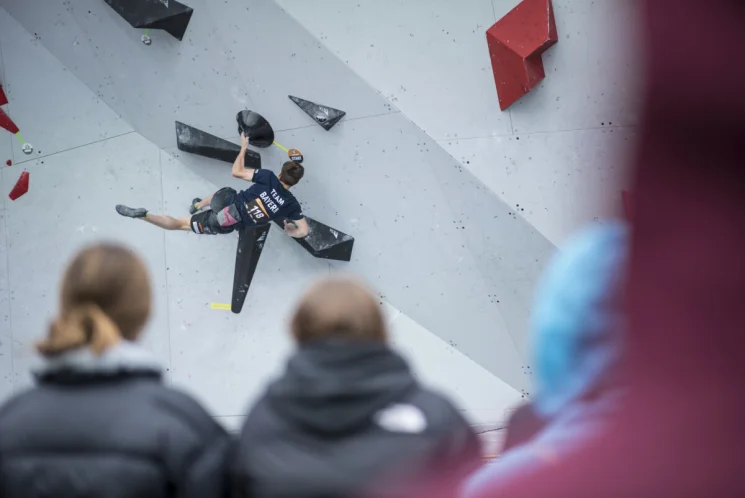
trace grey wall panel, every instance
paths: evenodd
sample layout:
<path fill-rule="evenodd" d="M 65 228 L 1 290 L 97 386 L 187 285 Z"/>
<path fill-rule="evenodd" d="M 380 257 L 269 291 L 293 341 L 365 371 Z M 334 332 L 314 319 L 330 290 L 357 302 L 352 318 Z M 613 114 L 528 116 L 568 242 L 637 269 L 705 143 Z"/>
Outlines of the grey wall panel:
<path fill-rule="evenodd" d="M 0 403 L 13 393 L 12 344 L 10 305 L 11 298 L 8 277 L 8 253 L 5 220 L 5 203 L 10 202 L 5 191 L 1 191 L 0 196 Z M 7 133 L 0 133 L 0 168 L 5 168 L 5 161 L 12 158 L 12 136 Z M 4 76 L 2 50 L 2 43 L 0 43 L 0 84 L 5 84 Z M 3 105 L 3 109 L 8 108 Z"/>
<path fill-rule="evenodd" d="M 256 105 L 256 110 L 265 115 L 276 129 L 286 129 L 315 123 L 289 99 L 290 94 L 348 112 L 344 119 L 353 119 L 392 112 L 392 106 L 382 98 L 340 60 L 325 48 L 297 22 L 272 1 L 224 0 L 218 9 L 209 8 L 218 35 L 222 39 L 244 81 L 249 84 L 251 95 Z M 202 13 L 211 3 L 206 0 L 195 0 L 195 9 L 201 8 Z"/>
<path fill-rule="evenodd" d="M 114 112 L 72 74 L 29 33 L 5 11 L 0 11 L 0 39 L 4 53 L 5 85 L 9 100 L 10 115 L 21 131 L 22 136 L 36 147 L 33 155 L 27 156 L 22 152 L 20 140 L 13 140 L 15 163 L 52 154 L 68 148 L 79 146 L 132 131 L 131 127 Z M 14 109 L 25 111 L 15 113 Z"/>
<path fill-rule="evenodd" d="M 164 32 L 152 31 L 153 45 L 148 47 L 141 43 L 140 36 L 145 30 L 135 30 L 104 2 L 96 0 L 80 0 L 74 3 L 62 2 L 4 0 L 5 7 L 28 31 L 42 33 L 40 41 L 67 67 L 138 131 L 161 147 L 175 146 L 174 119 L 189 123 L 197 121 L 200 128 L 216 135 L 226 135 L 236 128 L 230 121 L 239 107 L 254 105 L 230 58 L 215 35 L 217 29 L 206 14 L 193 17 L 186 38 L 181 43 Z"/>
<path fill-rule="evenodd" d="M 396 114 L 338 124 L 336 134 L 331 135 L 319 129 L 306 129 L 287 132 L 277 137 L 287 146 L 300 148 L 306 156 L 307 176 L 295 191 L 309 215 L 354 236 L 356 243 L 352 262 L 348 265 L 334 263 L 334 267 L 363 274 L 396 306 L 431 331 L 441 336 L 496 375 L 519 389 L 527 386 L 522 373 L 524 344 L 532 282 L 552 246 L 522 219 L 509 217 L 510 208 L 486 189 L 428 137 L 402 115 Z M 501 257 L 506 263 L 494 264 Z"/>
<path fill-rule="evenodd" d="M 210 303 L 230 303 L 232 290 L 237 234 L 217 236 L 199 235 L 188 232 L 172 232 L 166 234 L 166 244 L 173 358 L 172 378 L 174 383 L 198 396 L 217 414 L 228 416 L 244 414 L 248 400 L 260 394 L 268 380 L 278 372 L 291 347 L 286 323 L 298 297 L 313 280 L 329 273 L 328 263 L 311 257 L 279 229 L 272 227 L 242 312 L 239 316 L 227 311 L 211 310 Z M 195 192 L 210 191 L 220 186 L 208 182 L 168 154 L 163 153 L 164 189 L 167 210 L 173 212 L 188 205 Z"/>
<path fill-rule="evenodd" d="M 42 0 L 4 0 L 3 6 L 30 32 L 44 32 L 40 42 L 144 136 L 164 148 L 175 146 L 175 136 L 169 127 L 176 119 L 222 137 L 231 136 L 235 128 L 232 119 L 241 108 L 251 108 L 268 115 L 276 129 L 293 128 L 311 125 L 312 121 L 286 97 L 290 92 L 347 111 L 349 119 L 391 112 L 391 107 L 351 71 L 271 1 L 229 1 L 215 9 L 199 0 L 190 3 L 195 12 L 184 40 L 179 42 L 166 34 L 152 31 L 153 44 L 145 47 L 138 38 L 143 30 L 134 30 L 103 2 L 96 0 L 80 0 L 72 4 L 61 2 L 51 4 Z M 76 43 L 87 44 L 87 49 L 80 49 Z"/>
<path fill-rule="evenodd" d="M 12 291 L 11 309 L 14 344 L 14 371 L 16 388 L 30 382 L 29 368 L 39 362 L 32 345 L 44 334 L 50 321 L 58 311 L 58 290 L 63 271 L 72 256 L 85 245 L 103 240 L 119 241 L 136 250 L 145 260 L 151 273 L 154 296 L 154 313 L 145 331 L 144 342 L 168 366 L 169 359 L 168 314 L 165 280 L 165 256 L 163 246 L 163 234 L 142 222 L 121 218 L 113 208 L 117 202 L 130 202 L 134 204 L 161 205 L 162 199 L 158 148 L 138 135 L 130 134 L 23 164 L 30 173 L 30 191 L 16 201 L 6 203 L 6 221 L 10 287 Z M 2 172 L 2 192 L 8 192 L 17 178 L 18 168 L 4 168 Z"/>
<path fill-rule="evenodd" d="M 510 208 L 480 185 L 424 133 L 399 113 L 391 113 L 387 103 L 270 1 L 222 2 L 212 6 L 196 0 L 193 24 L 181 44 L 166 35 L 146 48 L 128 25 L 100 1 L 84 0 L 74 4 L 5 0 L 12 12 L 28 30 L 42 24 L 47 30 L 74 29 L 35 18 L 57 18 L 64 9 L 91 46 L 95 64 L 106 67 L 106 73 L 84 69 L 83 51 L 61 45 L 47 47 L 91 87 L 108 95 L 108 101 L 134 128 L 160 147 L 175 146 L 175 118 L 221 136 L 235 140 L 234 119 L 236 107 L 255 106 L 274 124 L 279 142 L 304 152 L 308 174 L 296 191 L 308 215 L 354 236 L 357 240 L 351 264 L 332 264 L 336 270 L 360 273 L 393 305 L 519 390 L 528 386 L 522 371 L 529 288 L 550 246 L 521 219 L 503 219 Z M 199 392 L 216 393 L 209 403 L 221 406 L 220 415 L 230 416 L 238 403 L 217 385 L 220 375 L 207 366 L 221 362 L 218 354 L 204 354 L 215 334 L 204 332 L 224 322 L 231 327 L 250 322 L 254 328 L 277 332 L 289 305 L 306 280 L 328 271 L 328 263 L 314 260 L 274 228 L 252 287 L 266 290 L 236 318 L 203 307 L 229 294 L 235 245 L 231 238 L 199 237 L 184 233 L 166 234 L 166 260 L 171 316 L 183 307 L 184 316 L 171 317 L 171 339 L 184 347 L 184 359 L 174 360 L 176 382 L 185 382 L 201 361 Z M 179 160 L 163 179 L 167 211 L 183 215 L 192 198 L 232 182 L 225 165 L 168 150 Z M 345 110 L 350 114 L 329 133 L 316 125 L 286 97 L 288 92 Z M 286 156 L 276 148 L 261 150 L 264 165 L 276 170 Z M 116 220 L 125 238 L 149 248 L 148 238 L 133 237 L 130 220 Z M 236 336 L 236 343 L 224 345 L 233 354 L 260 345 Z M 122 178 L 117 187 L 121 194 L 147 180 Z M 134 203 L 126 194 L 115 200 L 101 197 L 94 204 Z M 157 237 L 155 228 L 137 225 L 144 237 Z M 198 323 L 194 333 L 181 329 L 182 323 Z M 235 366 L 236 378 L 252 373 Z M 279 355 L 283 342 L 268 346 Z M 282 133 L 282 128 L 306 127 Z"/>
<path fill-rule="evenodd" d="M 447 201 L 453 213 L 453 219 L 465 242 L 486 285 L 489 302 L 497 307 L 513 339 L 525 361 L 529 361 L 529 348 L 527 332 L 535 285 L 547 261 L 555 251 L 555 247 L 513 209 L 486 187 L 467 170 L 454 161 L 435 161 L 431 163 L 441 187 L 447 192 Z"/>
<path fill-rule="evenodd" d="M 11 202 L 3 190 L 0 202 L 0 403 L 13 393 L 13 369 L 12 346 L 12 334 L 10 309 L 11 297 L 8 273 L 8 260 L 5 215 L 5 202 Z M 7 153 L 7 149 L 0 144 L 0 153 Z"/>

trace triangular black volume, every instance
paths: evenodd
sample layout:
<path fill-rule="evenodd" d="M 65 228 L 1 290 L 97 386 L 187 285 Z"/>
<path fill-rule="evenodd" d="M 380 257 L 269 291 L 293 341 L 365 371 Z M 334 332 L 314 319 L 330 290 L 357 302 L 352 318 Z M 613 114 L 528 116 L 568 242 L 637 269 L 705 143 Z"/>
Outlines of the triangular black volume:
<path fill-rule="evenodd" d="M 240 313 L 242 309 L 246 298 L 264 246 L 271 225 L 267 224 L 251 228 L 239 230 L 239 237 L 236 255 L 231 311 L 236 314 Z"/>
<path fill-rule="evenodd" d="M 141 27 L 156 29 L 162 29 L 180 41 L 183 39 L 193 13 L 193 9 L 182 5 L 187 10 L 181 13 L 175 14 L 169 17 L 153 22 L 148 25 Z"/>
<path fill-rule="evenodd" d="M 200 130 L 189 125 L 176 121 L 177 146 L 179 150 L 226 162 L 233 163 L 241 147 L 228 141 Z M 254 151 L 246 149 L 245 166 L 248 168 L 261 169 L 261 158 L 259 154 Z"/>
<path fill-rule="evenodd" d="M 326 225 L 311 218 L 306 217 L 309 227 L 309 234 L 304 238 L 295 240 L 316 258 L 350 262 L 354 243 L 353 237 Z M 276 224 L 281 227 L 283 223 L 279 220 L 275 220 Z"/>
<path fill-rule="evenodd" d="M 236 119 L 238 124 L 238 134 L 243 134 L 249 138 L 249 143 L 257 147 L 262 148 L 270 147 L 274 142 L 274 132 L 271 126 L 265 118 L 256 112 L 248 110 L 244 110 L 237 113 Z"/>
<path fill-rule="evenodd" d="M 160 0 L 104 0 L 113 9 L 131 25 L 136 28 L 142 28 L 163 29 L 179 40 L 183 38 L 193 12 L 192 8 L 173 0 L 164 3 Z"/>
<path fill-rule="evenodd" d="M 346 115 L 344 111 L 321 105 L 290 95 L 289 98 L 320 125 L 327 131 L 328 131 Z"/>

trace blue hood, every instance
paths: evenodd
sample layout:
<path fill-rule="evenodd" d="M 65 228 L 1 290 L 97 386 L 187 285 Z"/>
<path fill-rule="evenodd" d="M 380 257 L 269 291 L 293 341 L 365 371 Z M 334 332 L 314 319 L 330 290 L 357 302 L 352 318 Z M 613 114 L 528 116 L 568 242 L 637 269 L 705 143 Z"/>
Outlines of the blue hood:
<path fill-rule="evenodd" d="M 554 416 L 569 404 L 611 382 L 612 374 L 623 350 L 623 331 L 625 323 L 621 300 L 622 281 L 625 271 L 629 239 L 627 226 L 621 222 L 613 221 L 603 225 L 595 225 L 578 233 L 554 259 L 540 281 L 532 315 L 531 335 L 536 392 L 533 398 L 536 410 L 543 416 L 549 418 Z"/>

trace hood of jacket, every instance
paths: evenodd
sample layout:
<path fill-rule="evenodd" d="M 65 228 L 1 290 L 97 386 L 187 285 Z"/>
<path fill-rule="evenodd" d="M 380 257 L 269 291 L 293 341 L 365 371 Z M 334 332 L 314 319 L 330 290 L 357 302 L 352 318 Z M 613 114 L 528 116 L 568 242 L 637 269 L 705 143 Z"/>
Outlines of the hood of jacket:
<path fill-rule="evenodd" d="M 44 359 L 42 366 L 34 371 L 34 375 L 39 382 L 72 382 L 86 379 L 125 376 L 141 376 L 162 377 L 162 367 L 150 351 L 134 343 L 122 341 L 107 350 L 100 355 L 96 355 L 88 348 L 81 348 L 63 353 L 54 357 Z"/>
<path fill-rule="evenodd" d="M 313 432 L 337 435 L 358 431 L 373 423 L 376 413 L 389 405 L 405 398 L 417 385 L 405 360 L 383 343 L 339 339 L 318 341 L 301 347 L 289 360 L 284 375 L 268 387 L 267 400 L 272 409 L 291 424 Z"/>
<path fill-rule="evenodd" d="M 591 394 L 611 382 L 624 348 L 625 315 L 621 295 L 628 250 L 628 227 L 620 220 L 601 225 L 594 225 L 579 232 L 553 260 L 539 283 L 532 315 L 531 337 L 536 389 L 534 400 L 536 410 L 545 417 L 553 417 L 568 404 Z"/>

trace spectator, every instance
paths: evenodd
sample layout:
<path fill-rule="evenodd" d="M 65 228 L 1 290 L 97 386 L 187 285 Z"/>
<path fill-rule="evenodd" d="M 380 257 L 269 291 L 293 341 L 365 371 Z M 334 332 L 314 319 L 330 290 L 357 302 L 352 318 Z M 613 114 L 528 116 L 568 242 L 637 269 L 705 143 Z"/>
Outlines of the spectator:
<path fill-rule="evenodd" d="M 531 474 L 561 458 L 597 434 L 609 415 L 617 410 L 625 390 L 617 374 L 623 347 L 624 315 L 621 294 L 627 249 L 627 229 L 623 224 L 614 222 L 604 226 L 594 226 L 580 234 L 553 262 L 541 282 L 533 312 L 533 334 L 536 393 L 533 402 L 528 406 L 532 416 L 545 421 L 545 426 L 534 435 L 508 452 L 494 464 L 480 470 L 466 483 L 464 495 L 469 498 L 487 497 L 514 476 Z M 533 421 L 529 425 L 535 427 L 537 422 Z"/>
<path fill-rule="evenodd" d="M 230 437 L 196 401 L 162 384 L 161 368 L 145 349 L 135 344 L 149 315 L 151 304 L 149 279 L 143 263 L 129 251 L 117 245 L 102 244 L 88 248 L 77 255 L 65 273 L 62 284 L 60 314 L 49 328 L 48 335 L 36 346 L 44 359 L 44 365 L 36 374 L 37 386 L 9 400 L 0 410 L 0 495 L 4 498 L 76 497 L 119 498 L 213 497 L 224 496 L 228 490 L 225 466 Z"/>
<path fill-rule="evenodd" d="M 492 497 L 548 498 L 571 497 L 647 498 L 745 497 L 745 432 L 742 425 L 745 418 L 745 256 L 745 151 L 742 118 L 745 113 L 745 65 L 731 62 L 745 51 L 745 3 L 731 0 L 688 1 L 672 0 L 648 0 L 642 2 L 647 82 L 639 148 L 635 155 L 633 232 L 628 280 L 629 322 L 626 359 L 630 390 L 623 408 L 600 438 L 540 473 L 517 479 Z"/>
<path fill-rule="evenodd" d="M 521 445 L 531 440 L 546 424 L 546 420 L 536 413 L 533 403 L 529 402 L 521 405 L 513 412 L 508 421 L 506 431 L 506 435 L 499 454 L 502 454 L 517 446 Z"/>
<path fill-rule="evenodd" d="M 292 319 L 291 330 L 298 349 L 290 359 L 283 375 L 271 385 L 249 413 L 243 428 L 233 472 L 238 496 L 257 498 L 314 498 L 398 496 L 452 496 L 461 478 L 481 463 L 480 442 L 455 406 L 441 396 L 422 388 L 414 378 L 406 362 L 386 345 L 388 336 L 379 304 L 365 288 L 351 281 L 331 279 L 317 284 L 303 297 Z"/>

